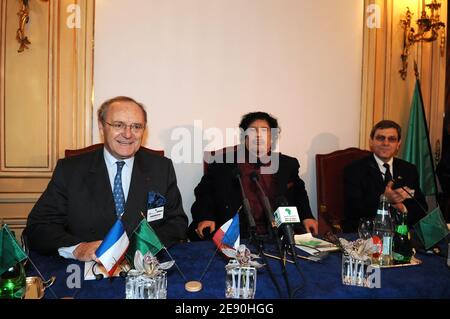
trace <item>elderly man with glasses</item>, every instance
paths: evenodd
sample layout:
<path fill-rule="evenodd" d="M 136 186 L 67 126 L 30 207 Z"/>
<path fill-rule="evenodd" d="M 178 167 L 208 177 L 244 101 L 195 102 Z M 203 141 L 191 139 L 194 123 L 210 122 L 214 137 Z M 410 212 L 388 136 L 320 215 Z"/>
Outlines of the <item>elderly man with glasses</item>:
<path fill-rule="evenodd" d="M 427 206 L 425 198 L 419 186 L 419 179 L 417 168 L 410 163 L 395 157 L 401 145 L 401 128 L 396 122 L 388 120 L 382 120 L 373 127 L 370 134 L 370 147 L 373 153 L 363 159 L 355 161 L 344 169 L 344 196 L 345 210 L 344 231 L 351 232 L 356 231 L 360 218 L 374 218 L 378 207 L 380 195 L 384 194 L 390 203 L 398 212 L 407 214 L 407 221 L 409 225 L 413 225 L 424 216 Z"/>
<path fill-rule="evenodd" d="M 30 213 L 24 233 L 30 248 L 45 254 L 57 253 L 66 258 L 72 258 L 83 261 L 96 260 L 95 252 L 103 239 L 116 220 L 120 218 L 129 236 L 143 218 L 143 214 L 147 214 L 147 219 L 163 243 L 168 246 L 185 239 L 188 219 L 183 210 L 181 197 L 178 187 L 172 162 L 167 158 L 146 152 L 140 148 L 147 122 L 147 115 L 143 105 L 128 97 L 120 96 L 103 102 L 98 111 L 98 121 L 100 133 L 104 141 L 104 147 L 81 155 L 59 160 L 47 188 Z M 159 204 L 155 206 L 156 211 L 149 213 L 149 202 L 154 199 Z"/>

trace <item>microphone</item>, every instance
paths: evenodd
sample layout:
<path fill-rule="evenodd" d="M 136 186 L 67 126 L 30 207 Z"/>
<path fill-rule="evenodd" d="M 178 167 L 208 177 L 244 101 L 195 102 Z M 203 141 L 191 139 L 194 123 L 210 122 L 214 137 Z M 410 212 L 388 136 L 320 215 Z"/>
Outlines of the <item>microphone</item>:
<path fill-rule="evenodd" d="M 280 256 L 280 261 L 282 272 L 286 285 L 288 292 L 289 298 L 292 298 L 292 290 L 289 282 L 288 275 L 286 267 L 286 255 L 285 251 L 282 247 L 282 244 L 277 232 L 276 224 L 272 212 L 272 208 L 268 199 L 259 181 L 259 176 L 257 172 L 253 171 L 250 175 L 250 179 L 256 184 L 261 196 L 263 207 L 268 221 L 270 225 L 270 229 L 275 238 L 276 245 Z"/>
<path fill-rule="evenodd" d="M 243 204 L 245 213 L 248 220 L 250 232 L 251 235 L 254 234 L 254 238 L 256 241 L 258 248 L 260 254 L 264 260 L 268 270 L 270 278 L 273 282 L 280 297 L 282 296 L 280 286 L 273 273 L 269 264 L 266 259 L 266 256 L 264 252 L 264 241 L 263 236 L 256 234 L 256 226 L 250 206 L 249 201 L 245 194 L 241 178 L 241 174 L 240 169 L 236 167 L 233 171 L 233 175 L 239 182 L 242 196 L 243 200 Z M 269 238 L 271 238 L 271 233 L 269 233 Z M 280 255 L 281 257 L 281 252 Z"/>
<path fill-rule="evenodd" d="M 240 170 L 236 167 L 233 171 L 232 173 L 235 178 L 239 181 L 240 189 L 241 192 L 244 209 L 245 214 L 249 225 L 250 233 L 252 233 L 256 228 L 255 220 L 254 219 L 249 202 L 248 198 L 247 198 L 243 187 Z"/>
<path fill-rule="evenodd" d="M 283 239 L 287 245 L 291 246 L 291 247 L 295 246 L 294 230 L 293 225 L 295 223 L 300 223 L 300 219 L 298 214 L 297 207 L 293 206 L 289 206 L 288 202 L 284 196 L 279 196 L 277 200 L 278 207 L 274 214 L 275 216 L 275 221 L 277 228 L 282 230 L 283 235 Z"/>
<path fill-rule="evenodd" d="M 276 228 L 276 224 L 272 213 L 273 211 L 270 202 L 263 189 L 260 183 L 259 182 L 259 176 L 257 172 L 253 171 L 250 175 L 250 179 L 256 184 L 261 194 L 263 207 L 265 213 L 270 225 L 269 225 L 274 231 Z"/>

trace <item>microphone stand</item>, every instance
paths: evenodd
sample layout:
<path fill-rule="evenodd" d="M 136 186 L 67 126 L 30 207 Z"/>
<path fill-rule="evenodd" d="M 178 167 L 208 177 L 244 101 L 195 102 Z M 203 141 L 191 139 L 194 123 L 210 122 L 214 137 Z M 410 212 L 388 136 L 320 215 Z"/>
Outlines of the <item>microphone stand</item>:
<path fill-rule="evenodd" d="M 264 252 L 264 241 L 267 240 L 267 236 L 261 235 L 257 235 L 256 230 L 256 226 L 251 209 L 248 198 L 246 197 L 241 178 L 239 169 L 237 168 L 233 175 L 238 179 L 240 187 L 243 203 L 245 215 L 247 219 L 248 223 L 249 242 L 257 247 L 258 253 L 262 258 L 264 263 L 267 267 L 268 272 L 271 279 L 274 284 L 280 298 L 282 297 L 281 289 L 279 284 L 271 268 L 266 256 Z"/>
<path fill-rule="evenodd" d="M 298 273 L 302 279 L 303 284 L 294 289 L 292 293 L 292 297 L 294 297 L 298 291 L 305 287 L 306 279 L 299 265 L 296 257 L 297 255 L 295 249 L 294 229 L 292 224 L 283 224 L 279 226 L 283 229 L 283 243 L 284 253 L 292 255 L 294 264 Z M 277 200 L 277 206 L 289 206 L 288 202 L 284 196 L 280 196 Z"/>
<path fill-rule="evenodd" d="M 282 270 L 283 277 L 285 281 L 288 292 L 288 295 L 291 300 L 292 297 L 292 291 L 288 277 L 286 266 L 286 256 L 285 251 L 282 247 L 281 241 L 278 235 L 278 230 L 272 213 L 272 209 L 269 201 L 261 185 L 258 180 L 260 178 L 256 172 L 253 172 L 250 177 L 253 182 L 255 182 L 261 194 L 263 203 L 263 207 L 271 232 L 275 238 L 276 245 L 280 256 L 280 262 Z"/>

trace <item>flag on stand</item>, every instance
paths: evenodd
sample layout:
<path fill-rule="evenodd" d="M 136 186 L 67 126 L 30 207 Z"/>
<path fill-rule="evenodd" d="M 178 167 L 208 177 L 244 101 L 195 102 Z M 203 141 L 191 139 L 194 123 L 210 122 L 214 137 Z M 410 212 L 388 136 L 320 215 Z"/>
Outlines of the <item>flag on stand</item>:
<path fill-rule="evenodd" d="M 11 267 L 15 266 L 18 263 L 26 259 L 27 257 L 26 253 L 23 250 L 12 233 L 10 232 L 9 227 L 5 224 L 0 231 L 0 276 Z"/>
<path fill-rule="evenodd" d="M 213 237 L 213 241 L 219 249 L 226 248 L 232 248 L 237 249 L 240 243 L 239 215 L 237 212 L 234 217 L 222 225 L 216 232 Z"/>
<path fill-rule="evenodd" d="M 415 231 L 417 236 L 426 249 L 429 249 L 443 239 L 449 234 L 449 230 L 446 223 L 441 211 L 439 207 L 437 207 L 428 214 L 420 220 L 414 226 Z"/>
<path fill-rule="evenodd" d="M 143 255 L 150 251 L 154 257 L 164 246 L 161 242 L 156 234 L 152 228 L 149 224 L 145 218 L 140 223 L 137 228 L 132 235 L 129 247 L 126 254 L 129 261 L 133 262 L 135 253 L 138 249 Z"/>
<path fill-rule="evenodd" d="M 419 80 L 416 80 L 416 83 L 412 100 L 408 128 L 401 158 L 415 165 L 418 170 L 421 189 L 426 196 L 437 196 L 437 189 L 434 166 L 428 128 L 426 120 L 423 102 Z"/>
<path fill-rule="evenodd" d="M 129 244 L 129 240 L 122 223 L 120 219 L 118 219 L 106 236 L 98 248 L 95 253 L 97 257 L 108 272 L 109 275 L 112 276 L 122 260 L 124 256 Z"/>

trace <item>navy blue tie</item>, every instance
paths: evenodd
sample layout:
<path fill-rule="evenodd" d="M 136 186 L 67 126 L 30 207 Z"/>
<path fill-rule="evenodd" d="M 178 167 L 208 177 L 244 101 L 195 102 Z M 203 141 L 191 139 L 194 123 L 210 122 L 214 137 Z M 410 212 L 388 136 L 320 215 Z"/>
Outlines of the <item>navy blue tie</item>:
<path fill-rule="evenodd" d="M 117 172 L 114 181 L 114 185 L 113 194 L 115 203 L 116 213 L 119 218 L 123 213 L 124 211 L 125 200 L 122 185 L 122 179 L 121 175 L 122 169 L 125 163 L 124 161 L 118 161 L 116 162 L 117 166 Z"/>

